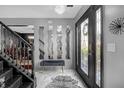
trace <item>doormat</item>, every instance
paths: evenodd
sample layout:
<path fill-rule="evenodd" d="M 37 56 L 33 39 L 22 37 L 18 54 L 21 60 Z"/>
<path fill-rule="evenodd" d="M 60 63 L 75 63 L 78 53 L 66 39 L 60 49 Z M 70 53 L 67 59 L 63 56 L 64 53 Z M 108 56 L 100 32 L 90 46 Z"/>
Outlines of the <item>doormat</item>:
<path fill-rule="evenodd" d="M 52 78 L 52 82 L 51 82 L 45 87 L 48 88 L 80 88 L 82 87 L 78 86 L 78 81 L 74 79 L 71 78 L 71 76 L 66 76 L 58 75 L 60 76 L 56 76 L 53 80 Z"/>

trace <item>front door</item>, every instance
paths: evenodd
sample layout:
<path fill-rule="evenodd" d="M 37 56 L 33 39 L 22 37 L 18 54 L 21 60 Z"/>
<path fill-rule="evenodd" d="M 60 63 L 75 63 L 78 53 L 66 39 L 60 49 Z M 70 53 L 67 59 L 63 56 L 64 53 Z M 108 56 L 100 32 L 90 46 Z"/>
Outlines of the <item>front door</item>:
<path fill-rule="evenodd" d="M 75 48 L 76 52 L 76 68 L 79 73 L 82 77 L 86 84 L 90 87 L 101 87 L 101 65 L 102 59 L 101 61 L 102 52 L 101 47 L 102 49 L 101 39 L 102 41 L 101 32 L 101 7 L 95 6 L 91 6 L 80 19 L 76 24 L 76 50 Z"/>

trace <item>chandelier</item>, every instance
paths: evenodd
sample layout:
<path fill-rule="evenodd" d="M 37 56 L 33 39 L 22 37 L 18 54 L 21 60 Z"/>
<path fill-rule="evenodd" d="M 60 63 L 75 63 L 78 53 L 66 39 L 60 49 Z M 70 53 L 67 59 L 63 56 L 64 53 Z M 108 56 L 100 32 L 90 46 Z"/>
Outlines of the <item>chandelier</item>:
<path fill-rule="evenodd" d="M 56 13 L 61 15 L 62 14 L 65 12 L 66 6 L 64 5 L 56 5 L 55 7 L 55 11 Z"/>

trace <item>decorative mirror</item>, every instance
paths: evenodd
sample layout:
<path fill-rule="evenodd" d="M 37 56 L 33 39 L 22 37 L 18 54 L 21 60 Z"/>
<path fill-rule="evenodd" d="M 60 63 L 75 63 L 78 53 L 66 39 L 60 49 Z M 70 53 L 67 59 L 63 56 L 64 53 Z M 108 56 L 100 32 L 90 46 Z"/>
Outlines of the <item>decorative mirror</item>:
<path fill-rule="evenodd" d="M 67 25 L 66 34 L 66 59 L 70 59 L 70 29 L 69 25 Z"/>
<path fill-rule="evenodd" d="M 57 28 L 57 58 L 60 59 L 62 58 L 62 25 L 58 25 Z"/>
<path fill-rule="evenodd" d="M 117 34 L 122 34 L 123 31 L 124 33 L 124 18 L 118 18 L 116 19 L 110 23 L 109 29 L 111 33 L 112 32 L 114 34 L 119 35 Z"/>

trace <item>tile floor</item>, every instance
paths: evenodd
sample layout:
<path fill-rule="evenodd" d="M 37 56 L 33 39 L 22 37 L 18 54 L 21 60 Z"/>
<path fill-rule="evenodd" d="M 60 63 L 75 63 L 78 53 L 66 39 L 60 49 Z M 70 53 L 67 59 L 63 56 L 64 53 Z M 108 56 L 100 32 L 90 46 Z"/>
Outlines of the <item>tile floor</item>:
<path fill-rule="evenodd" d="M 78 85 L 82 88 L 85 88 L 86 87 L 82 80 L 75 70 L 70 69 L 68 70 L 64 70 L 62 73 L 62 70 L 58 70 L 52 71 L 54 70 L 50 71 L 52 70 L 44 70 L 35 72 L 35 73 L 37 80 L 37 88 L 45 88 L 51 81 L 52 83 L 52 78 L 54 78 L 59 75 L 66 75 L 70 76 L 74 79 L 78 81 Z"/>

